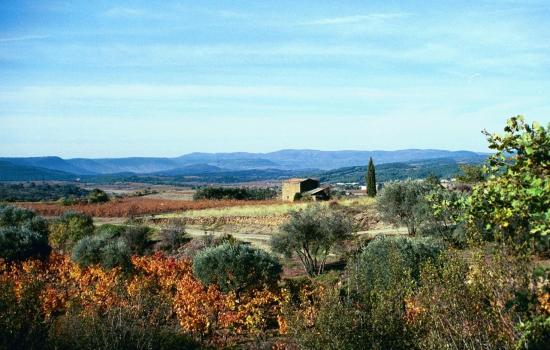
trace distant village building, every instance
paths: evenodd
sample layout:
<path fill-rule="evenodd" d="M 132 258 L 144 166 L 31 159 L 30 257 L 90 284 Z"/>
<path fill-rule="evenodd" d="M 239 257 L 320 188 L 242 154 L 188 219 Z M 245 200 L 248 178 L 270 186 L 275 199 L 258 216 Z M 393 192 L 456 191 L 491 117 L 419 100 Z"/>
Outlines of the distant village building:
<path fill-rule="evenodd" d="M 304 196 L 311 196 L 312 199 L 317 200 L 326 200 L 330 198 L 330 186 L 320 186 L 319 180 L 308 178 L 303 179 L 294 178 L 282 182 L 282 199 L 285 201 L 294 201 Z"/>

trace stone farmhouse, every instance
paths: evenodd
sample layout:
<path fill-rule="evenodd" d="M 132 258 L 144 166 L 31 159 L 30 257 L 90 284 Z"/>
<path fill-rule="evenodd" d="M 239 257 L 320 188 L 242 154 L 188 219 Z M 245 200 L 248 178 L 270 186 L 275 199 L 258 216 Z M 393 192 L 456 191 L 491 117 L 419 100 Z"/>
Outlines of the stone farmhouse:
<path fill-rule="evenodd" d="M 282 186 L 282 201 L 294 201 L 299 199 L 304 196 L 311 196 L 312 199 L 316 201 L 319 200 L 328 200 L 330 197 L 330 186 L 320 186 L 319 180 L 308 178 L 294 178 L 283 181 Z"/>

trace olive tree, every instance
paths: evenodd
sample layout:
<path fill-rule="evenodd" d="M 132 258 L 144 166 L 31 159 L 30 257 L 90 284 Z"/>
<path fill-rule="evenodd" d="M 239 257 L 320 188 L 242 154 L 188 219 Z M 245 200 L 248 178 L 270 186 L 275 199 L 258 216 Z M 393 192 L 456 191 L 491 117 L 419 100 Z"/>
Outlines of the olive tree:
<path fill-rule="evenodd" d="M 419 227 L 424 220 L 428 208 L 428 204 L 425 198 L 428 193 L 434 189 L 432 185 L 424 181 L 407 180 L 401 181 L 390 182 L 385 185 L 378 200 L 378 208 L 383 220 L 393 224 L 406 226 L 410 235 L 415 235 Z"/>
<path fill-rule="evenodd" d="M 219 246 L 206 248 L 197 254 L 193 260 L 193 271 L 196 277 L 206 285 L 213 284 L 217 284 L 223 292 L 234 291 L 239 292 L 265 286 L 271 286 L 275 285 L 279 278 L 282 268 L 277 259 L 265 251 L 238 242 L 234 244 L 226 243 Z"/>
<path fill-rule="evenodd" d="M 271 244 L 273 251 L 284 255 L 290 258 L 294 253 L 298 256 L 306 272 L 311 276 L 318 275 L 323 272 L 328 255 L 336 244 L 350 238 L 353 231 L 352 221 L 341 212 L 321 207 L 317 205 L 313 205 L 301 210 L 291 212 L 289 220 L 281 226 L 281 233 L 272 237 Z"/>

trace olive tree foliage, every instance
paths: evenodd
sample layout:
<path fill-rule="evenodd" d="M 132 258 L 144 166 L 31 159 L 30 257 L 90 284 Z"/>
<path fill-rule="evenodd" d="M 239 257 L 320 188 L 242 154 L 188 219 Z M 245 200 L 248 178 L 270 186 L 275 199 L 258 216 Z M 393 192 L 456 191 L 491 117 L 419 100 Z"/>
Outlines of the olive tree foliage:
<path fill-rule="evenodd" d="M 273 251 L 284 255 L 290 258 L 294 253 L 298 256 L 305 270 L 310 276 L 319 275 L 324 271 L 326 261 L 329 254 L 336 244 L 345 240 L 351 237 L 353 230 L 353 225 L 350 219 L 342 212 L 321 207 L 318 205 L 313 205 L 301 210 L 291 212 L 289 220 L 281 226 L 281 233 L 272 237 L 271 244 Z"/>
<path fill-rule="evenodd" d="M 106 268 L 120 267 L 128 270 L 131 266 L 131 255 L 144 255 L 149 252 L 153 242 L 149 238 L 151 231 L 148 227 L 140 226 L 129 226 L 103 225 L 97 229 L 94 235 L 81 238 L 72 249 L 71 256 L 72 260 L 81 266 L 85 267 L 90 265 L 99 264 Z"/>
<path fill-rule="evenodd" d="M 435 239 L 420 237 L 392 237 L 378 236 L 359 252 L 357 256 L 351 257 L 347 264 L 345 277 L 340 282 L 337 287 L 320 295 L 315 314 L 312 319 L 311 313 L 299 311 L 289 316 L 290 332 L 302 348 L 311 349 L 415 349 L 415 333 L 411 332 L 407 319 L 407 311 L 404 304 L 413 294 L 418 282 L 422 265 L 436 259 L 443 250 L 443 245 Z"/>
<path fill-rule="evenodd" d="M 48 243 L 48 226 L 46 220 L 27 209 L 22 209 L 11 206 L 0 205 L 0 259 L 4 259 L 8 261 L 17 261 L 29 258 L 43 258 L 47 256 L 51 249 Z"/>
<path fill-rule="evenodd" d="M 427 204 L 425 200 L 425 196 L 434 189 L 433 185 L 423 181 L 413 180 L 405 180 L 386 183 L 378 200 L 378 209 L 383 220 L 395 225 L 401 225 L 406 226 L 410 235 L 415 235 L 423 221 Z"/>
<path fill-rule="evenodd" d="M 550 248 L 550 136 L 548 132 L 550 123 L 546 128 L 538 123 L 527 124 L 521 115 L 508 120 L 503 134 L 484 132 L 488 140 L 490 148 L 497 152 L 489 158 L 486 168 L 487 181 L 475 186 L 471 195 L 465 203 L 466 209 L 465 220 L 469 226 L 469 232 L 478 238 L 489 241 L 512 242 L 520 247 L 534 246 L 540 252 L 548 253 Z"/>
<path fill-rule="evenodd" d="M 225 243 L 219 246 L 207 248 L 198 253 L 193 260 L 193 271 L 196 277 L 206 285 L 217 284 L 223 292 L 234 291 L 239 292 L 245 290 L 275 285 L 279 278 L 282 268 L 280 264 L 275 257 L 264 251 L 241 243 Z"/>

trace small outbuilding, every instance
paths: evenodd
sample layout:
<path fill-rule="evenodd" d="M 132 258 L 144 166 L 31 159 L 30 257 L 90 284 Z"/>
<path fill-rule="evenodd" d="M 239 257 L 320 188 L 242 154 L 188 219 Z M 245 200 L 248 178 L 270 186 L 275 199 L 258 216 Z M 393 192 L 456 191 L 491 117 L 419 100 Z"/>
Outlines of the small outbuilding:
<path fill-rule="evenodd" d="M 282 199 L 285 201 L 294 201 L 301 197 L 305 195 L 309 195 L 315 200 L 322 200 L 330 198 L 330 186 L 325 186 L 321 187 L 319 180 L 315 179 L 307 178 L 294 178 L 283 181 L 282 186 Z"/>
<path fill-rule="evenodd" d="M 311 196 L 311 197 L 314 201 L 329 200 L 330 198 L 330 186 L 323 186 L 312 190 L 305 192 L 305 195 Z"/>

